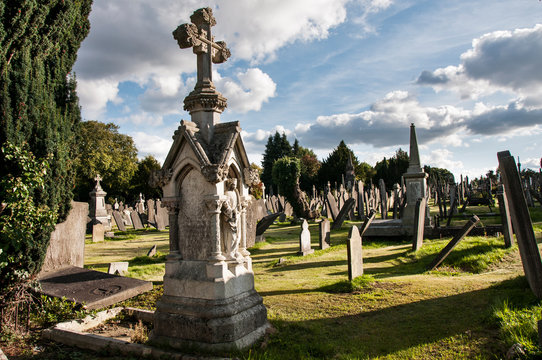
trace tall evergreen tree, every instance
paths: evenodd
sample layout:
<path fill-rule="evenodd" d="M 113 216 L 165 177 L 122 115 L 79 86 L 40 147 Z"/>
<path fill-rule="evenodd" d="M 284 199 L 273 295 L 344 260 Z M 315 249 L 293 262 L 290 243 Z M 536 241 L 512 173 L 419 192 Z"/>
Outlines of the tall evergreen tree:
<path fill-rule="evenodd" d="M 318 174 L 318 179 L 322 188 L 326 185 L 329 180 L 333 187 L 333 183 L 341 184 L 342 178 L 345 173 L 349 157 L 351 156 L 357 181 L 358 180 L 365 180 L 366 175 L 371 172 L 367 168 L 371 166 L 365 163 L 360 164 L 359 161 L 352 150 L 347 146 L 342 139 L 337 148 L 333 150 L 331 154 L 323 161 Z"/>
<path fill-rule="evenodd" d="M 25 148 L 28 153 L 20 159 L 8 155 L 9 151 L 0 152 L 0 171 L 3 185 L 0 189 L 0 199 L 6 199 L 20 190 L 9 186 L 16 179 L 33 190 L 25 197 L 26 206 L 39 208 L 41 212 L 48 209 L 58 221 L 63 220 L 69 211 L 74 181 L 73 162 L 75 150 L 75 133 L 80 117 L 75 77 L 70 75 L 80 44 L 89 32 L 90 26 L 88 19 L 92 0 L 42 0 L 5 0 L 0 3 L 0 144 L 5 150 L 13 146 L 19 149 Z M 32 236 L 22 236 L 20 242 L 5 236 L 4 232 L 0 230 L 0 254 L 10 254 L 7 258 L 0 259 L 0 290 L 5 290 L 30 277 L 39 271 L 45 255 L 53 225 L 48 222 L 41 223 L 39 219 L 24 230 Z M 34 178 L 28 184 L 24 183 L 28 175 L 26 159 L 46 160 L 39 182 Z M 4 204 L 0 217 L 11 217 L 17 210 L 16 199 L 15 203 Z"/>
<path fill-rule="evenodd" d="M 265 151 L 263 155 L 262 166 L 263 169 L 261 179 L 265 186 L 268 193 L 273 186 L 275 194 L 277 190 L 276 186 L 274 186 L 272 172 L 274 162 L 283 157 L 292 155 L 292 148 L 285 134 L 281 134 L 277 131 L 273 136 L 269 136 Z"/>
<path fill-rule="evenodd" d="M 407 152 L 399 148 L 396 152 L 394 156 L 389 159 L 387 159 L 384 157 L 382 161 L 378 162 L 375 166 L 376 173 L 373 177 L 373 181 L 377 184 L 380 179 L 383 179 L 385 183 L 388 190 L 392 190 L 394 183 L 400 183 L 400 179 L 403 174 L 407 171 L 409 164 L 409 157 Z"/>

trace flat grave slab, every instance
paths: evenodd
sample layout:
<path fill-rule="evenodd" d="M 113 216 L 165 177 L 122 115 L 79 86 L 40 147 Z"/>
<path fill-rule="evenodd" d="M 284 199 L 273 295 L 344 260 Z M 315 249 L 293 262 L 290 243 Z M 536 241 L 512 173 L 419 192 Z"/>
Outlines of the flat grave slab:
<path fill-rule="evenodd" d="M 153 289 L 152 282 L 109 274 L 93 270 L 71 266 L 55 271 L 41 274 L 39 281 L 42 289 L 41 292 L 46 295 L 60 298 L 64 297 L 79 304 L 85 304 L 86 309 L 96 309 L 105 307 L 130 298 Z"/>

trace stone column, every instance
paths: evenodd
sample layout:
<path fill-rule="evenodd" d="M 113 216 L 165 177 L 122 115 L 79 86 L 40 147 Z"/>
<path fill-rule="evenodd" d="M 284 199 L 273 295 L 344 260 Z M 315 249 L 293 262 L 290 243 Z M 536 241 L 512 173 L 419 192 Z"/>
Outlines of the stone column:
<path fill-rule="evenodd" d="M 180 205 L 180 197 L 166 197 L 162 201 L 161 206 L 166 207 L 168 211 L 169 221 L 169 238 L 170 252 L 167 258 L 174 259 L 182 259 L 182 255 L 179 250 L 178 218 Z"/>
<path fill-rule="evenodd" d="M 227 259 L 222 255 L 221 246 L 220 222 L 221 206 L 224 201 L 223 196 L 217 195 L 213 195 L 206 197 L 205 202 L 211 217 L 212 217 L 211 224 L 212 251 L 209 260 L 211 262 L 219 262 Z"/>

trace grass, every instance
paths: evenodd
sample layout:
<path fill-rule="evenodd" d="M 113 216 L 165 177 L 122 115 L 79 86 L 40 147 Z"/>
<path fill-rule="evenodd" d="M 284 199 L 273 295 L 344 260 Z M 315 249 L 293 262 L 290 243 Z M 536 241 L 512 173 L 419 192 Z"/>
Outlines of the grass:
<path fill-rule="evenodd" d="M 346 242 L 349 228 L 361 222 L 346 222 L 341 229 L 331 232 L 331 248 L 316 251 L 307 257 L 298 256 L 300 226 L 283 223 L 271 226 L 265 234 L 267 240 L 251 248 L 256 289 L 263 298 L 269 320 L 275 330 L 249 349 L 224 355 L 248 359 L 501 359 L 513 343 L 521 343 L 533 359 L 538 355 L 536 322 L 540 317 L 542 306 L 529 289 L 524 276 L 517 248 L 505 249 L 503 237 L 465 237 L 436 271 L 427 272 L 426 267 L 451 239 L 426 240 L 420 251 L 412 252 L 410 242 L 363 241 L 364 275 L 349 282 L 348 277 Z M 111 261 L 130 261 L 130 276 L 155 281 L 153 290 L 119 304 L 152 310 L 163 293 L 162 280 L 165 258 L 169 245 L 167 232 L 138 231 L 134 237 L 95 244 L 87 244 L 85 253 L 87 266 L 102 270 Z M 318 224 L 310 224 L 312 248 L 318 248 Z M 542 211 L 534 209 L 533 218 L 535 230 L 542 228 Z M 149 259 L 145 254 L 156 243 L 158 255 Z M 81 358 L 99 358 L 81 350 Z M 45 352 L 58 345 L 48 344 Z M 21 358 L 40 358 L 29 355 Z"/>

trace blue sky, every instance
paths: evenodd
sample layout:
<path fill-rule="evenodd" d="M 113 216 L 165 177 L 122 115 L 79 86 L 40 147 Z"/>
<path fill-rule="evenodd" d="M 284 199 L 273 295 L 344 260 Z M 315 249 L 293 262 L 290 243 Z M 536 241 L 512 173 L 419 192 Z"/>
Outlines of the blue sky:
<path fill-rule="evenodd" d="M 422 164 L 450 169 L 456 175 L 478 176 L 497 166 L 496 152 L 506 150 L 519 157 L 523 166 L 538 169 L 542 152 L 542 24 L 542 2 L 535 0 L 476 1 L 340 0 L 244 0 L 228 1 L 162 0 L 150 2 L 141 0 L 94 0 L 90 34 L 81 46 L 75 68 L 84 119 L 117 123 L 121 132 L 133 136 L 141 158 L 149 153 L 162 161 L 169 150 L 171 138 L 181 119 L 191 119 L 182 108 L 182 101 L 195 84 L 196 56 L 188 49 L 180 50 L 171 33 L 179 24 L 189 22 L 189 17 L 196 8 L 212 7 L 217 24 L 212 30 L 216 40 L 225 40 L 233 55 L 226 63 L 214 66 L 214 84 L 228 99 L 228 107 L 222 115 L 222 122 L 240 120 L 249 159 L 259 164 L 269 135 L 284 131 L 292 142 L 297 137 L 302 146 L 312 148 L 322 161 L 343 139 L 353 149 L 359 159 L 373 165 L 384 157 L 392 156 L 398 148 L 408 149 L 409 124 L 416 124 Z"/>

